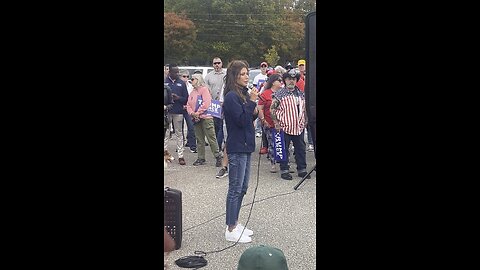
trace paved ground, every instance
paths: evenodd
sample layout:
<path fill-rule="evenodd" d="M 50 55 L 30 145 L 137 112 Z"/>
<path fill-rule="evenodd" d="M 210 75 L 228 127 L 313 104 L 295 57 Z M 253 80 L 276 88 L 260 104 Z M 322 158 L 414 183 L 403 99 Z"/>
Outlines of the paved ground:
<path fill-rule="evenodd" d="M 243 251 L 249 247 L 261 244 L 271 245 L 280 249 L 284 252 L 290 270 L 311 270 L 316 268 L 316 171 L 311 172 L 312 179 L 306 179 L 297 191 L 292 188 L 302 179 L 293 174 L 295 178 L 291 181 L 281 180 L 279 173 L 269 173 L 269 162 L 264 155 L 260 155 L 260 170 L 258 170 L 259 158 L 258 150 L 261 138 L 256 139 L 257 150 L 252 156 L 252 173 L 248 192 L 243 201 L 244 206 L 240 213 L 240 222 L 246 224 L 256 188 L 255 201 L 247 227 L 254 231 L 251 243 L 239 244 L 222 252 L 209 254 L 205 257 L 209 264 L 201 270 L 235 270 L 239 259 Z M 228 185 L 228 177 L 220 179 L 214 178 L 219 169 L 215 165 L 214 159 L 209 147 L 207 147 L 206 165 L 196 167 L 192 165 L 198 155 L 187 148 L 184 155 L 188 165 L 183 166 L 179 165 L 175 151 L 175 142 L 173 138 L 169 143 L 168 149 L 176 158 L 168 167 L 165 172 L 164 185 L 182 191 L 183 197 L 182 205 L 183 209 L 183 238 L 181 248 L 166 255 L 168 269 L 185 269 L 177 266 L 174 261 L 184 256 L 196 255 L 193 252 L 199 250 L 207 252 L 222 249 L 234 243 L 226 241 L 224 237 L 225 226 L 225 204 Z M 307 152 L 307 171 L 314 167 L 315 161 L 314 152 Z M 295 168 L 294 161 L 291 166 Z"/>

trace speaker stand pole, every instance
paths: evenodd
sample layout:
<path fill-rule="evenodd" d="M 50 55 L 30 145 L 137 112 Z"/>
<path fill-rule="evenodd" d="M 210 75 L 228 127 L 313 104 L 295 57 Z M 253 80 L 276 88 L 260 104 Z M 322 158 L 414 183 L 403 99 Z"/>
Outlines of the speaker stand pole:
<path fill-rule="evenodd" d="M 315 169 L 316 172 L 316 163 L 313 168 L 309 171 L 307 175 L 304 176 L 301 180 L 294 188 L 294 190 L 297 190 L 298 188 L 307 178 Z"/>

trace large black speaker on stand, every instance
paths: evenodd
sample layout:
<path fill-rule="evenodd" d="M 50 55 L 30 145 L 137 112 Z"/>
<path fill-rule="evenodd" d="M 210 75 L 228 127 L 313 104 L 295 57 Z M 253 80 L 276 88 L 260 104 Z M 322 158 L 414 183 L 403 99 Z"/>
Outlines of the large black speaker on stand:
<path fill-rule="evenodd" d="M 317 86 L 317 74 L 316 70 L 317 65 L 316 60 L 317 60 L 316 47 L 316 11 L 309 13 L 306 17 L 306 84 L 305 89 L 307 110 L 308 122 L 312 131 L 312 138 L 314 143 L 315 151 L 315 158 L 316 156 L 316 97 L 318 89 Z"/>
<path fill-rule="evenodd" d="M 310 13 L 306 16 L 305 29 L 306 51 L 306 82 L 305 89 L 306 107 L 309 129 L 311 132 L 314 145 L 315 160 L 317 156 L 316 131 L 316 97 L 318 88 L 317 87 L 317 75 L 316 68 L 317 64 L 316 62 L 317 58 L 316 49 L 316 11 Z M 316 168 L 316 163 L 309 172 L 294 188 L 296 190 L 301 184 Z"/>

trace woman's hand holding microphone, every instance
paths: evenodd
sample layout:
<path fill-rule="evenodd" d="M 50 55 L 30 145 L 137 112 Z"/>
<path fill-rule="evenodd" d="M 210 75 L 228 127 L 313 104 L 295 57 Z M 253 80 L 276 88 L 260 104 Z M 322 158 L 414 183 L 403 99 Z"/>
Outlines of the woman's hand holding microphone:
<path fill-rule="evenodd" d="M 258 89 L 255 88 L 255 87 L 251 87 L 253 88 L 250 88 L 250 94 L 249 92 L 250 98 L 250 100 L 254 102 L 256 102 L 257 99 L 259 95 L 259 93 Z"/>

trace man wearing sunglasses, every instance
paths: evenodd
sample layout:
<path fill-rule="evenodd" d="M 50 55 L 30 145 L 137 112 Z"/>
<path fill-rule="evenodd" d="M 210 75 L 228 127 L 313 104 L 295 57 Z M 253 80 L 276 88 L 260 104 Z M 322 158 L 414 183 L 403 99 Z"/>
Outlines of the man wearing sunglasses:
<path fill-rule="evenodd" d="M 224 83 L 224 79 L 226 72 L 222 68 L 222 60 L 218 57 L 214 57 L 212 62 L 214 70 L 208 73 L 205 77 L 205 82 L 207 86 L 210 91 L 212 98 L 212 100 L 220 100 L 220 96 L 223 94 L 222 91 Z M 214 117 L 214 125 L 216 137 L 220 152 L 222 149 L 222 145 L 224 140 L 223 127 L 223 119 Z"/>
<path fill-rule="evenodd" d="M 262 62 L 260 65 L 260 69 L 261 73 L 257 74 L 253 80 L 253 84 L 257 89 L 261 89 L 262 84 L 266 82 L 268 78 L 267 73 L 268 64 L 266 62 Z"/>

